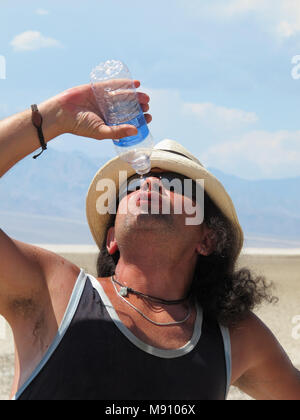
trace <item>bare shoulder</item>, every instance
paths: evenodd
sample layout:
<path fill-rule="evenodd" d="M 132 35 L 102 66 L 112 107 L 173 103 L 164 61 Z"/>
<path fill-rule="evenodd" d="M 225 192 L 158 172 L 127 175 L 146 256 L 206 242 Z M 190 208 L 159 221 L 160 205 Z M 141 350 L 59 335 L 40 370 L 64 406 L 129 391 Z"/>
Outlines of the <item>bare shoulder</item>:
<path fill-rule="evenodd" d="M 251 311 L 246 318 L 241 321 L 230 327 L 230 333 L 233 346 L 239 347 L 241 345 L 244 347 L 243 341 L 249 349 L 249 345 L 251 348 L 255 347 L 257 342 L 261 343 L 266 341 L 274 337 L 271 331 L 263 321 L 257 316 L 253 313 Z"/>
<path fill-rule="evenodd" d="M 77 266 L 59 255 L 46 249 L 29 244 L 24 243 L 16 240 L 12 240 L 20 256 L 19 261 L 12 261 L 11 264 L 17 264 L 16 271 L 22 273 L 22 276 L 15 282 L 14 287 L 8 295 L 9 311 L 9 317 L 13 320 L 22 316 L 29 318 L 29 315 L 34 316 L 34 312 L 40 311 L 41 305 L 45 311 L 47 307 L 54 309 L 55 316 L 58 311 L 58 319 L 67 304 L 80 270 Z"/>
<path fill-rule="evenodd" d="M 53 252 L 39 247 L 17 241 L 11 240 L 14 251 L 14 257 L 8 265 L 15 264 L 15 269 L 9 269 L 13 282 L 7 290 L 3 312 L 13 331 L 17 357 L 16 361 L 13 394 L 27 380 L 29 375 L 38 364 L 48 349 L 57 333 L 62 321 L 80 271 L 75 265 Z"/>
<path fill-rule="evenodd" d="M 49 286 L 60 277 L 66 281 L 74 277 L 74 273 L 76 273 L 80 271 L 78 267 L 74 264 L 58 254 L 45 248 L 29 244 L 14 240 L 15 243 L 28 261 L 35 261 L 37 265 L 40 269 L 43 277 L 45 281 L 45 285 Z"/>
<path fill-rule="evenodd" d="M 300 375 L 298 371 L 291 362 L 287 354 L 269 328 L 254 314 L 250 313 L 248 317 L 230 329 L 231 342 L 232 348 L 232 384 L 256 399 L 300 399 Z"/>
<path fill-rule="evenodd" d="M 44 248 L 39 247 L 33 245 L 23 244 L 24 248 L 27 249 L 27 252 L 32 252 L 36 254 L 36 258 L 43 271 L 43 274 L 48 285 L 52 284 L 52 282 L 57 280 L 58 277 L 63 279 L 61 280 L 65 282 L 74 279 L 74 273 L 78 275 L 80 270 L 80 268 L 70 261 L 63 257 L 57 253 Z"/>

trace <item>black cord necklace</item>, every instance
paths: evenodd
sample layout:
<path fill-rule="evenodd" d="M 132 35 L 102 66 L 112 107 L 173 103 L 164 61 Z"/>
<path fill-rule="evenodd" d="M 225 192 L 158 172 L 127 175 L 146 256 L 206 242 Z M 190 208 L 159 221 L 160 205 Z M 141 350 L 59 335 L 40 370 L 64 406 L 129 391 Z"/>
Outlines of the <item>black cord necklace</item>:
<path fill-rule="evenodd" d="M 190 296 L 190 294 L 184 298 L 183 299 L 175 300 L 166 300 L 142 293 L 135 290 L 129 287 L 127 287 L 123 285 L 115 279 L 115 276 L 112 276 L 112 280 L 113 282 L 121 287 L 120 292 L 119 292 L 121 296 L 125 297 L 129 294 L 133 294 L 138 296 L 152 301 L 156 303 L 158 303 L 166 305 L 177 305 L 182 303 L 186 301 Z"/>

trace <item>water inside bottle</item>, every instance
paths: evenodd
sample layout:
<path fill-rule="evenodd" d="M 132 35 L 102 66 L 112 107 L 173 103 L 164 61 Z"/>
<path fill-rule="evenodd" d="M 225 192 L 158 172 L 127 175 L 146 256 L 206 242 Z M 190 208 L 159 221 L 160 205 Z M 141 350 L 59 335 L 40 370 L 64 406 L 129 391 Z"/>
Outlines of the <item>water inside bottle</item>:
<path fill-rule="evenodd" d="M 151 150 L 147 149 L 134 149 L 132 150 L 127 150 L 125 154 L 120 155 L 120 158 L 130 164 L 135 170 L 139 175 L 144 175 L 150 172 L 151 170 Z"/>
<path fill-rule="evenodd" d="M 136 117 L 128 121 L 127 121 L 117 125 L 125 124 L 134 125 L 138 130 L 138 131 L 137 135 L 133 136 L 126 137 L 114 142 L 116 146 L 120 147 L 124 147 L 124 148 L 136 145 L 140 143 L 147 138 L 150 132 L 143 113 L 142 110 Z"/>
<path fill-rule="evenodd" d="M 120 158 L 130 164 L 135 170 L 139 175 L 144 175 L 150 172 L 151 168 L 151 156 L 153 144 L 153 140 L 145 119 L 142 109 L 139 114 L 134 118 L 128 121 L 119 124 L 127 124 L 134 125 L 138 131 L 137 135 L 133 136 L 126 137 L 114 142 L 117 152 L 120 156 Z"/>

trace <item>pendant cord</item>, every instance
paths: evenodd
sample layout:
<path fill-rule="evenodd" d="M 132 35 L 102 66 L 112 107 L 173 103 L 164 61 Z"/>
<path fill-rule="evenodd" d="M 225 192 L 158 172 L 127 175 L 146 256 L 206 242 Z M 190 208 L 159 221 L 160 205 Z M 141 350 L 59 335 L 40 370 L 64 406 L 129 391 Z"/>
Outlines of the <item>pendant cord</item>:
<path fill-rule="evenodd" d="M 150 295 L 144 294 L 133 289 L 125 286 L 116 280 L 115 276 L 112 276 L 111 279 L 114 283 L 119 285 L 124 290 L 126 290 L 127 294 L 130 293 L 138 296 L 152 301 L 158 303 L 165 305 L 177 305 L 185 302 L 190 296 L 190 294 L 184 298 L 183 299 L 175 300 L 167 300 L 155 297 Z"/>
<path fill-rule="evenodd" d="M 131 303 L 125 299 L 125 297 L 120 294 L 117 289 L 116 284 L 117 283 L 112 276 L 111 281 L 116 292 L 119 297 L 127 304 L 136 311 L 143 317 L 148 321 L 153 324 L 159 326 L 171 326 L 185 323 L 190 317 L 192 313 L 192 307 L 193 306 L 189 305 L 189 311 L 187 315 L 184 319 L 180 321 L 176 321 L 168 323 L 159 323 L 152 320 L 148 317 L 140 310 L 137 308 Z"/>

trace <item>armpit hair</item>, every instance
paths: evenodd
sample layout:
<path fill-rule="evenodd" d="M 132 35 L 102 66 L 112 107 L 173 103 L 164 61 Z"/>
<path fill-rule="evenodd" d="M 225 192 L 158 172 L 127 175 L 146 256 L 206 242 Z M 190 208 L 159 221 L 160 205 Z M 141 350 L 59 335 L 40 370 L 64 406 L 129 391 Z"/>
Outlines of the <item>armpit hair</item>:
<path fill-rule="evenodd" d="M 15 317 L 20 317 L 26 319 L 26 320 L 31 319 L 34 317 L 37 311 L 38 306 L 34 299 L 32 298 L 27 298 L 15 297 L 10 299 L 9 308 L 10 306 L 10 311 L 14 316 Z"/>

